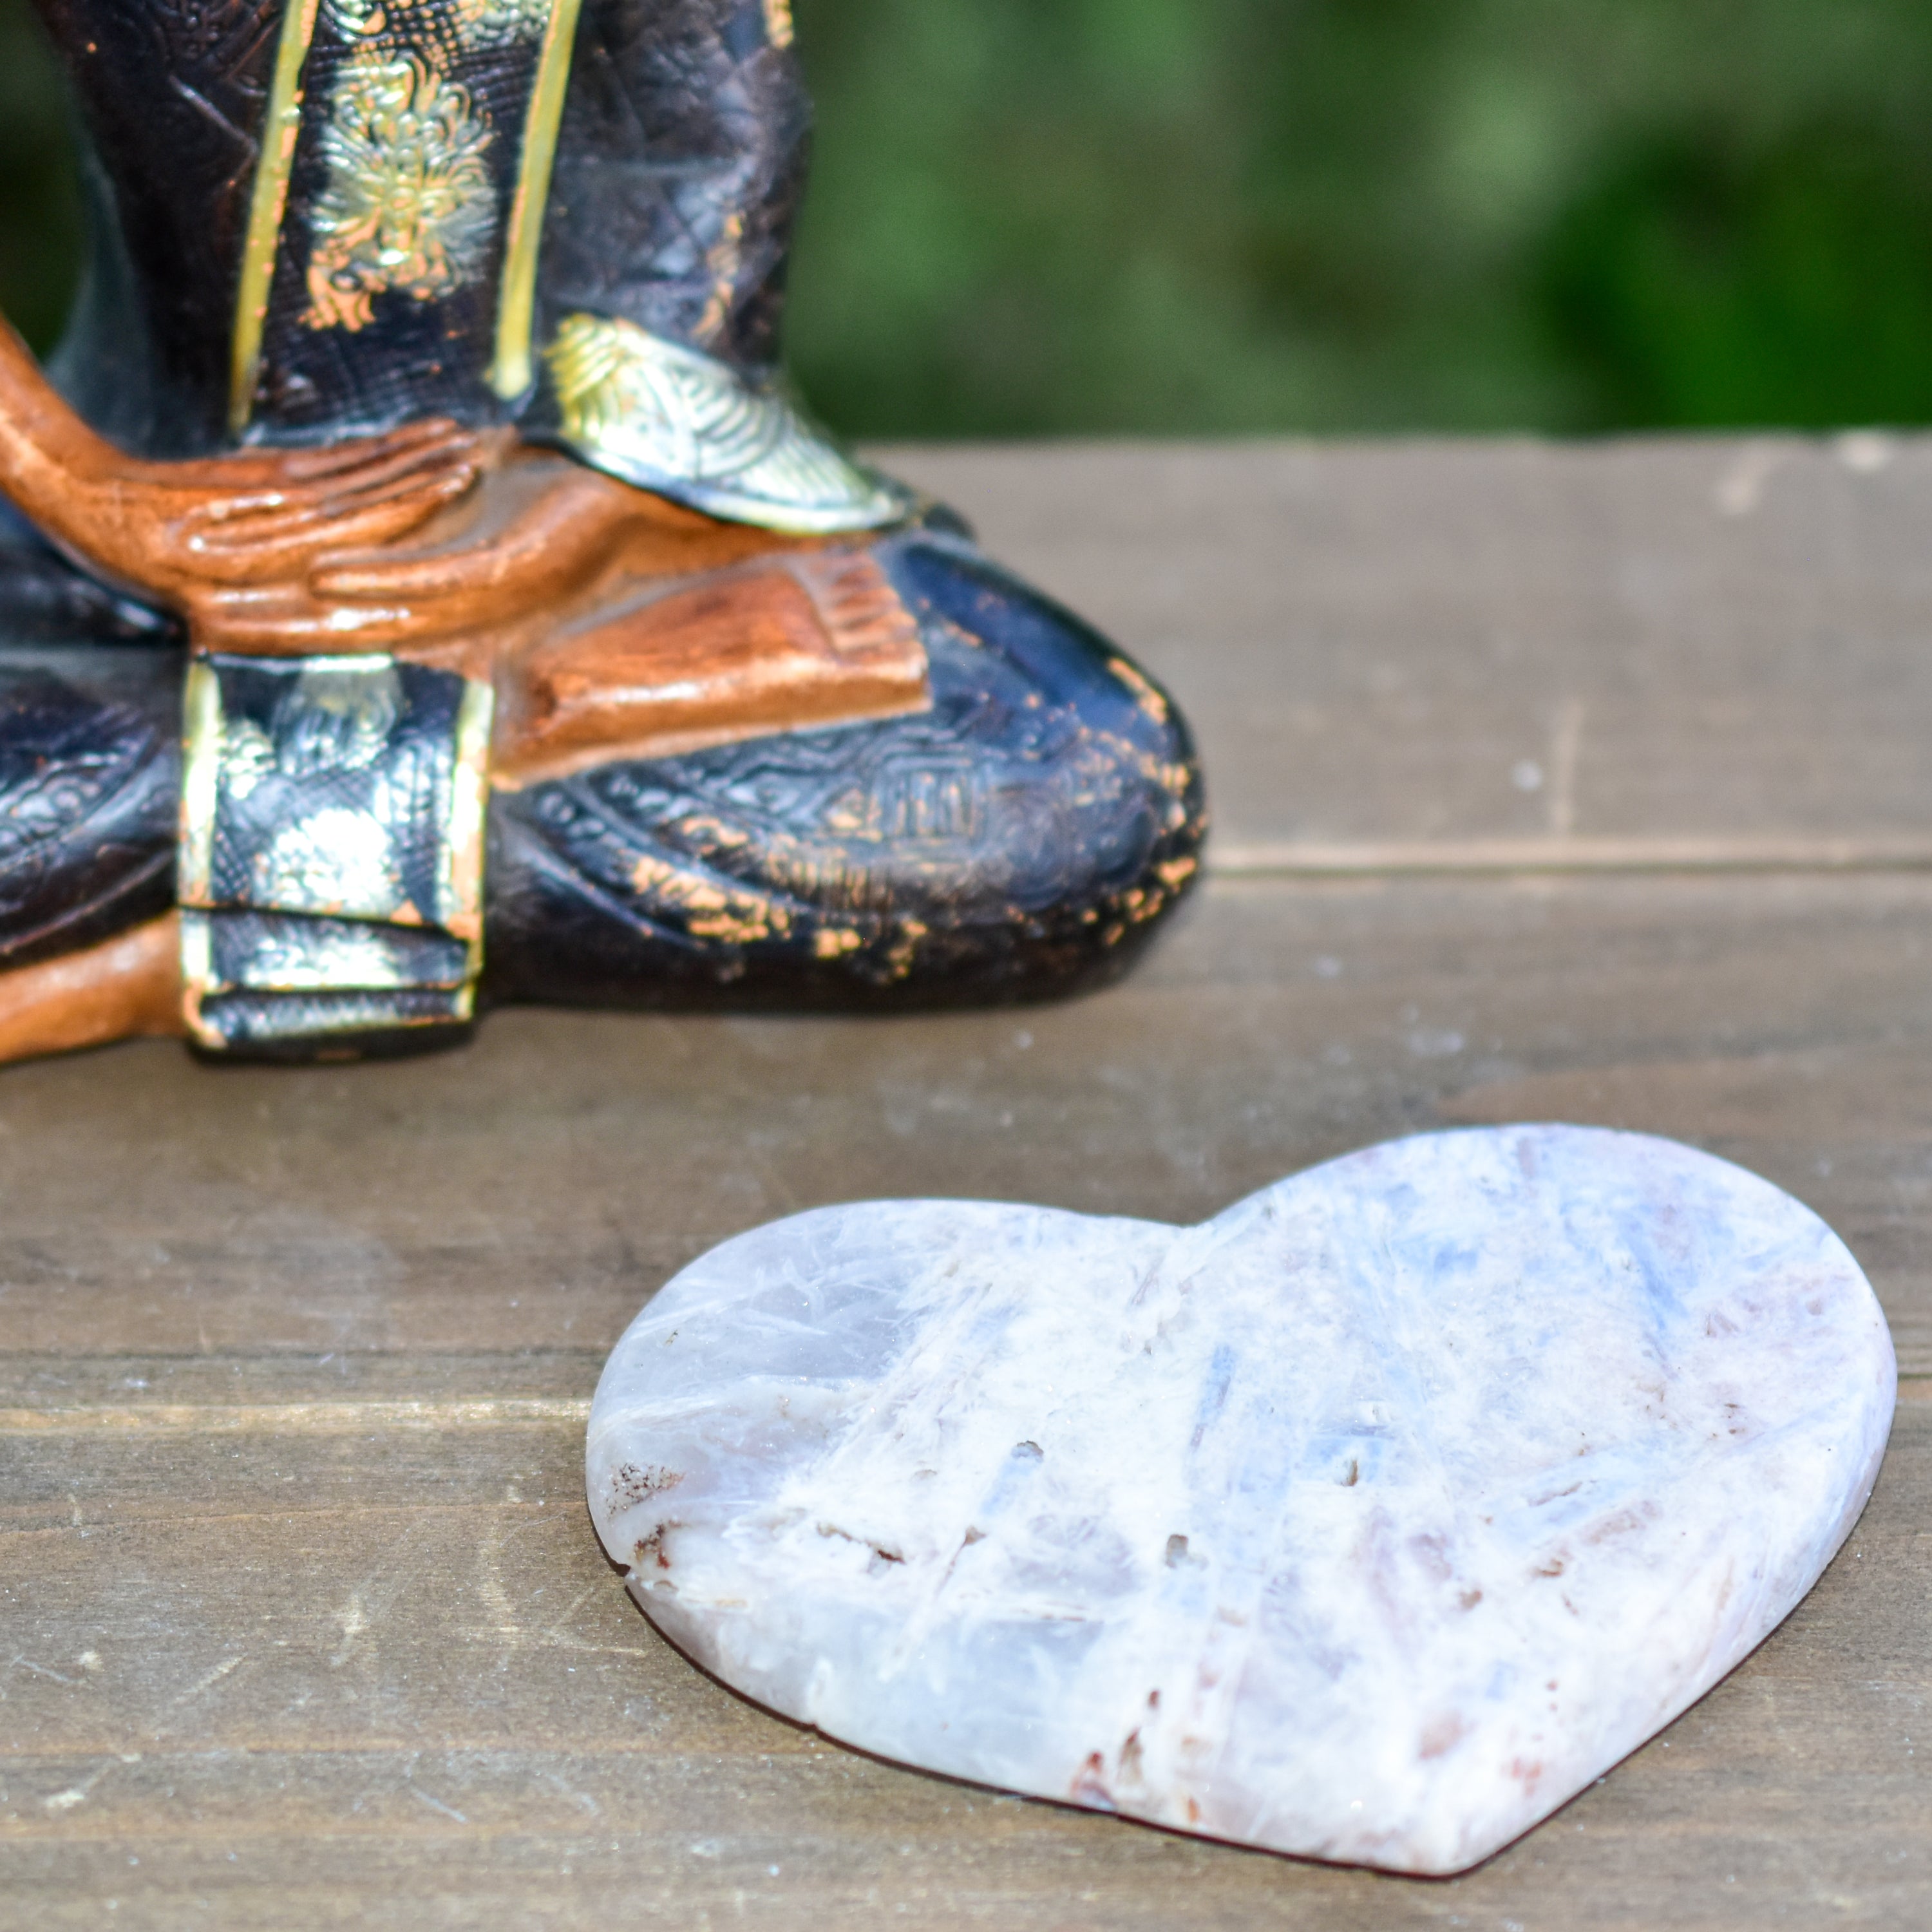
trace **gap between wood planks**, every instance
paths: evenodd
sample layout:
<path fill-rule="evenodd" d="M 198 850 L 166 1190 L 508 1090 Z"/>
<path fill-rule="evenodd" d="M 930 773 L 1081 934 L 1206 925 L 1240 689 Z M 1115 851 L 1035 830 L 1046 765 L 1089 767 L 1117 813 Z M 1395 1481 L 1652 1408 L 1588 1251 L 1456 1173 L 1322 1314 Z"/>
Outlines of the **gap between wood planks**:
<path fill-rule="evenodd" d="M 1207 859 L 1210 876 L 1226 878 L 1322 878 L 1340 877 L 1657 874 L 1849 874 L 1932 871 L 1932 838 L 1546 837 L 1545 838 L 1329 842 L 1294 841 L 1210 843 Z"/>
<path fill-rule="evenodd" d="M 1228 879 L 1506 876 L 1513 874 L 1846 874 L 1932 871 L 1932 840 L 1921 838 L 1682 838 L 1557 836 L 1526 838 L 1343 842 L 1228 842 L 1210 847 L 1210 874 Z M 432 1401 L 325 1402 L 248 1405 L 148 1405 L 56 1408 L 0 1408 L 0 1436 L 240 1434 L 328 1435 L 586 1424 L 591 1406 L 588 1399 L 506 1398 Z M 1932 1403 L 1932 1374 L 1902 1374 L 1898 1388 L 1900 1402 Z"/>
<path fill-rule="evenodd" d="M 588 1398 L 406 1402 L 374 1401 L 269 1405 L 194 1405 L 39 1409 L 22 1408 L 0 1409 L 0 1437 L 25 1436 L 75 1436 L 251 1434 L 265 1436 L 363 1434 L 390 1430 L 411 1432 L 520 1426 L 586 1426 L 591 1406 Z M 1932 1405 L 1932 1373 L 1905 1373 L 1900 1375 L 1898 1395 L 1901 1403 Z"/>
<path fill-rule="evenodd" d="M 335 1435 L 392 1430 L 410 1432 L 587 1424 L 591 1404 L 586 1397 L 314 1402 L 274 1404 L 158 1404 L 38 1408 L 20 1406 L 0 1408 L 0 1437 L 26 1435 Z"/>

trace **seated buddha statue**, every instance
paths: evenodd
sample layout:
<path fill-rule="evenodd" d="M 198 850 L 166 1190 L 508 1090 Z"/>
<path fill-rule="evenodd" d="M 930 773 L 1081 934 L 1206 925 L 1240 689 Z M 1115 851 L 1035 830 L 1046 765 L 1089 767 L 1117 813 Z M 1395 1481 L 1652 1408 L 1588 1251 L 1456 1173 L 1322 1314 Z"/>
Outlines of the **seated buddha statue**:
<path fill-rule="evenodd" d="M 984 557 L 959 518 L 848 457 L 802 412 L 778 362 L 784 281 L 809 129 L 784 0 L 37 0 L 77 104 L 92 238 L 75 315 L 45 371 L 0 327 L 0 1059 L 147 1033 L 180 1033 L 209 1053 L 291 1058 L 399 1052 L 459 1037 L 490 1004 L 849 1009 L 1022 1000 L 1097 985 L 1130 962 L 1196 875 L 1205 817 L 1187 728 L 1158 686 L 1092 629 Z"/>

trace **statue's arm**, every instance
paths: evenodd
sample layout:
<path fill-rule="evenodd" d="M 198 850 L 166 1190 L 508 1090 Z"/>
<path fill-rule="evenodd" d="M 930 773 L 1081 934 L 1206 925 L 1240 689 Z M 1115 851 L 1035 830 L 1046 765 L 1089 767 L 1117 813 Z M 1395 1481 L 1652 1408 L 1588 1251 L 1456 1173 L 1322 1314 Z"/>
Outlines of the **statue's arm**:
<path fill-rule="evenodd" d="M 322 449 L 247 452 L 187 462 L 158 463 L 129 456 L 92 430 L 53 389 L 16 334 L 0 318 L 0 490 L 52 542 L 86 566 L 190 614 L 209 592 L 233 586 L 302 582 L 320 556 L 388 543 L 414 530 L 472 487 L 484 463 L 478 437 L 434 420 Z"/>
<path fill-rule="evenodd" d="M 88 556 L 102 492 L 108 482 L 115 453 L 59 398 L 13 328 L 0 322 L 0 490 L 62 548 Z"/>

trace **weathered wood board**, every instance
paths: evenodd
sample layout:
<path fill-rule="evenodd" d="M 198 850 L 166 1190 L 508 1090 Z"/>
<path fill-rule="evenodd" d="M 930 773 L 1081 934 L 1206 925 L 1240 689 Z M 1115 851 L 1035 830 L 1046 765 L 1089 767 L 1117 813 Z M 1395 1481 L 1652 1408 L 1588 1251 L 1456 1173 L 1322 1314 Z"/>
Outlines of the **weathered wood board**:
<path fill-rule="evenodd" d="M 1932 1924 L 1932 446 L 1771 444 L 913 453 L 904 466 L 959 498 L 998 546 L 1145 654 L 1196 716 L 1222 808 L 1222 869 L 1147 968 L 1118 990 L 1066 1007 L 874 1022 L 505 1014 L 462 1054 L 370 1068 L 206 1070 L 158 1043 L 0 1075 L 0 1922 L 28 1927 L 855 1926 L 1623 1928 Z M 718 1238 L 798 1207 L 880 1194 L 964 1193 L 1187 1220 L 1344 1148 L 1414 1127 L 1557 1117 L 1673 1133 L 1766 1173 L 1840 1228 L 1885 1300 L 1908 1378 L 1886 1476 L 1852 1544 L 1786 1627 L 1668 1733 L 1482 1870 L 1449 1882 L 1394 1881 L 1210 1845 L 904 1773 L 768 1718 L 695 1672 L 653 1634 L 598 1549 L 580 1497 L 581 1425 L 604 1351 L 670 1271 Z"/>
<path fill-rule="evenodd" d="M 900 464 L 922 484 L 964 505 L 991 546 L 1128 644 L 1180 689 L 1207 748 L 1225 866 L 1280 847 L 1438 845 L 1438 863 L 1472 844 L 1562 838 L 1688 841 L 1706 852 L 1820 851 L 1832 840 L 1932 854 L 1932 771 L 1916 722 L 1932 717 L 1932 441 L 1862 435 L 1822 444 L 1777 437 L 1555 446 L 1537 442 L 1078 447 L 1051 454 L 915 451 Z"/>

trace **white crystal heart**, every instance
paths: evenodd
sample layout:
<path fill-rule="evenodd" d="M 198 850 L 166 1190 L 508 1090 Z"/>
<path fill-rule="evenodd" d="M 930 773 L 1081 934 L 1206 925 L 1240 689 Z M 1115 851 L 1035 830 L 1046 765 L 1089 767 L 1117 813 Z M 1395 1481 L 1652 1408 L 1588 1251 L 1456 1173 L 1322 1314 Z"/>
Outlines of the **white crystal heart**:
<path fill-rule="evenodd" d="M 1894 1402 L 1894 1360 L 1884 1319 L 1860 1269 L 1821 1220 L 1767 1182 L 1690 1148 L 1647 1137 L 1546 1125 L 1429 1136 L 1366 1150 L 1267 1189 L 1196 1228 L 991 1204 L 926 1201 L 830 1208 L 758 1229 L 705 1255 L 658 1294 L 613 1353 L 590 1418 L 588 1492 L 598 1531 L 650 1618 L 694 1659 L 754 1700 L 868 1751 L 950 1775 L 1284 1852 L 1426 1874 L 1466 1868 L 1544 1817 L 1710 1688 L 1788 1614 L 1844 1540 L 1874 1483 Z"/>

